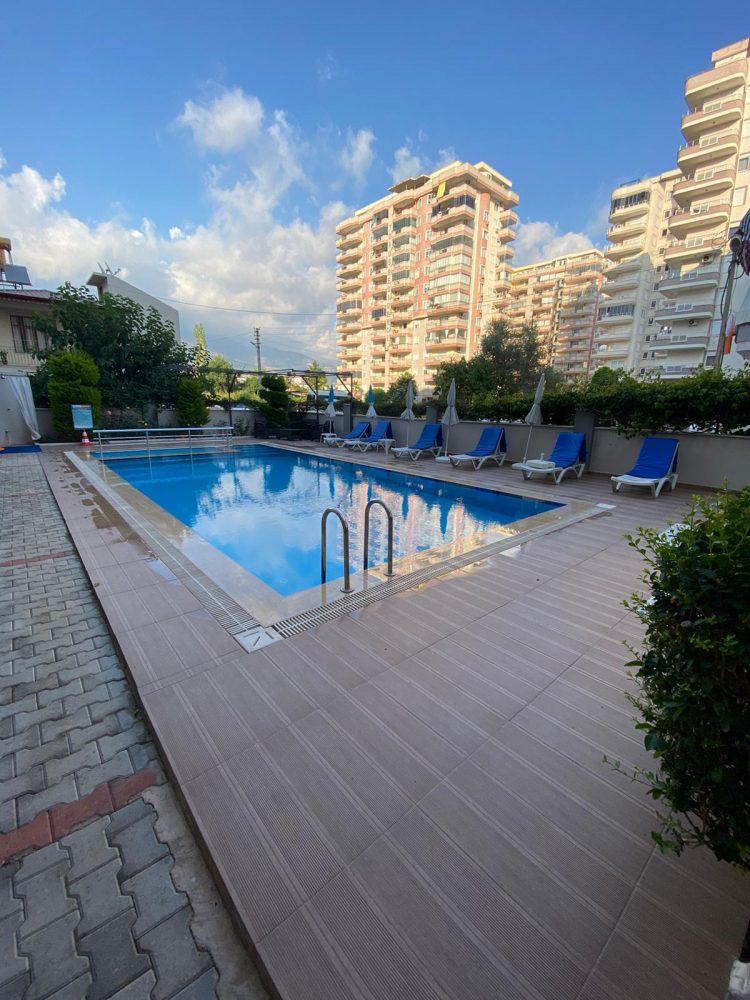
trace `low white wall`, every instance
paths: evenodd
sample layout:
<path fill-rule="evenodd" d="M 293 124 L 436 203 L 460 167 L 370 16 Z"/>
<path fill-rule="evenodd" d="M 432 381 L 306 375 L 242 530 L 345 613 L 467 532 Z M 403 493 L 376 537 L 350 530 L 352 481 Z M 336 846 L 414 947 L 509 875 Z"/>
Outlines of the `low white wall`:
<path fill-rule="evenodd" d="M 681 433 L 656 436 L 677 438 L 680 443 L 678 465 L 680 481 L 684 484 L 717 488 L 725 485 L 734 491 L 750 484 L 750 437 L 744 436 Z M 589 445 L 590 471 L 609 475 L 627 472 L 633 466 L 643 440 L 641 436 L 627 438 L 612 428 L 597 427 Z M 485 424 L 480 422 L 462 421 L 450 429 L 449 449 L 451 453 L 467 451 L 474 447 Z M 533 427 L 528 456 L 537 458 L 552 451 L 558 433 L 573 428 L 554 425 Z M 524 424 L 504 423 L 509 461 L 518 461 L 523 458 L 530 429 Z M 406 444 L 415 442 L 424 426 L 425 420 L 416 420 L 410 424 L 398 418 L 390 418 L 397 446 Z M 355 421 L 366 418 L 356 416 Z"/>

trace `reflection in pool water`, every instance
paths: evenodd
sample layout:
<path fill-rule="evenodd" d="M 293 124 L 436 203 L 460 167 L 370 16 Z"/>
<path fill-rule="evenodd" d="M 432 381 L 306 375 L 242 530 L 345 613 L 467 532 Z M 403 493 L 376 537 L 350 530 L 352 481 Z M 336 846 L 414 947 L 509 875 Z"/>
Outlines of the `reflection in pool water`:
<path fill-rule="evenodd" d="M 558 504 L 438 481 L 387 469 L 364 466 L 254 444 L 223 454 L 113 460 L 110 467 L 135 488 L 281 595 L 290 596 L 320 583 L 320 518 L 325 507 L 338 507 L 350 526 L 352 573 L 361 570 L 364 506 L 374 497 L 384 501 L 394 516 L 394 558 L 431 549 L 480 532 L 554 509 Z M 374 508 L 371 515 L 370 566 L 386 563 L 385 518 L 381 509 Z M 341 532 L 333 520 L 329 522 L 328 581 L 336 580 L 343 575 Z"/>

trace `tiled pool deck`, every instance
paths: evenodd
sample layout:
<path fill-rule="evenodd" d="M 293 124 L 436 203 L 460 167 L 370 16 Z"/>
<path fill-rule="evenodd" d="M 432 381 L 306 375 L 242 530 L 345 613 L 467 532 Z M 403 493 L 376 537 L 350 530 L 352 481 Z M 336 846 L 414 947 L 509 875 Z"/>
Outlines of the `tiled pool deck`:
<path fill-rule="evenodd" d="M 605 754 L 633 764 L 648 760 L 622 692 L 629 686 L 623 640 L 638 641 L 640 629 L 620 601 L 639 584 L 640 560 L 622 538 L 639 523 L 660 527 L 679 518 L 691 492 L 684 488 L 655 500 L 638 494 L 618 497 L 614 511 L 530 541 L 258 652 L 245 653 L 59 454 L 43 458 L 46 472 L 131 675 L 140 702 L 223 888 L 265 973 L 282 1000 L 560 998 L 657 1000 L 721 997 L 747 918 L 748 880 L 699 851 L 678 859 L 661 857 L 648 836 L 654 821 L 645 795 L 602 762 Z M 588 475 L 581 480 L 529 488 L 537 496 L 611 503 L 608 480 Z M 447 477 L 521 490 L 517 472 L 485 469 L 475 476 L 443 470 Z"/>

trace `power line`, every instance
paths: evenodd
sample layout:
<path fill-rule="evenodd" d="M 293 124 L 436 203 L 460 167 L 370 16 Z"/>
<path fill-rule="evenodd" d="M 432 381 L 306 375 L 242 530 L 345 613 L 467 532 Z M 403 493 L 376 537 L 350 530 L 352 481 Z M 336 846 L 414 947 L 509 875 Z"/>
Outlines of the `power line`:
<path fill-rule="evenodd" d="M 334 317 L 338 314 L 334 312 L 307 312 L 275 311 L 234 307 L 228 307 L 190 302 L 164 296 L 160 297 L 165 301 L 189 307 L 222 311 L 245 313 L 253 315 L 288 316 L 327 316 Z"/>

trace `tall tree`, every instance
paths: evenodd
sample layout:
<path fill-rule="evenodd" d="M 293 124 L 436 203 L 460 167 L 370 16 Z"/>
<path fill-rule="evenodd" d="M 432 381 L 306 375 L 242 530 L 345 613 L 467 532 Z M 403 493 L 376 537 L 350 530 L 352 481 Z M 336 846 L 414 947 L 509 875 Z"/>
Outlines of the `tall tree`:
<path fill-rule="evenodd" d="M 435 387 L 437 395 L 444 397 L 451 380 L 455 377 L 458 403 L 470 411 L 482 408 L 491 398 L 510 392 L 528 392 L 533 390 L 542 372 L 546 374 L 550 384 L 560 383 L 560 375 L 542 364 L 541 347 L 536 329 L 530 324 L 515 330 L 506 320 L 500 319 L 490 324 L 481 342 L 479 352 L 470 360 L 463 359 L 441 365 L 436 374 Z"/>
<path fill-rule="evenodd" d="M 134 407 L 145 408 L 148 404 L 169 405 L 176 401 L 179 381 L 195 369 L 195 350 L 176 340 L 173 326 L 154 308 L 145 309 L 127 297 L 105 293 L 100 302 L 86 287 L 77 288 L 68 283 L 60 287 L 49 312 L 35 316 L 36 328 L 47 334 L 50 348 L 38 354 L 43 361 L 60 350 L 82 349 L 93 359 L 100 373 L 99 387 L 106 405 L 118 408 Z"/>
<path fill-rule="evenodd" d="M 194 325 L 193 332 L 193 336 L 195 344 L 195 355 L 196 363 L 199 367 L 203 367 L 207 365 L 211 357 L 207 347 L 207 342 L 204 327 L 199 323 Z"/>

